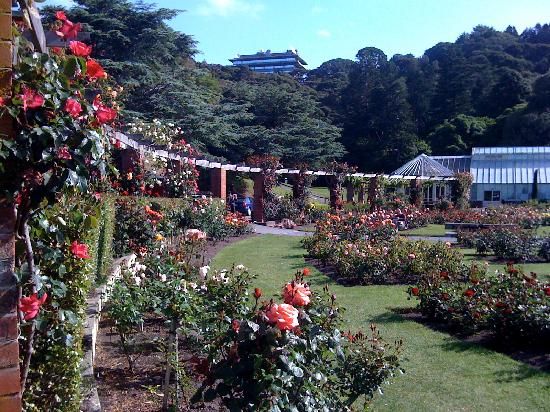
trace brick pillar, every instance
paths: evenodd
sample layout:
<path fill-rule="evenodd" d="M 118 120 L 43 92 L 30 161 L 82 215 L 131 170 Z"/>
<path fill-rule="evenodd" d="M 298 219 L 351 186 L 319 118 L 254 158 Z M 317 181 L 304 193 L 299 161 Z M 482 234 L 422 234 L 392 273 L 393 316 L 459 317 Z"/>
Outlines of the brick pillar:
<path fill-rule="evenodd" d="M 0 411 L 20 412 L 21 406 L 19 357 L 17 304 L 19 296 L 14 270 L 15 258 L 15 230 L 16 218 L 14 206 L 0 199 Z M 0 0 L 0 96 L 5 97 L 11 95 L 12 44 L 11 37 L 11 12 L 12 0 Z M 3 118 L 0 123 L 0 133 L 6 135 L 13 135 L 14 130 L 13 123 L 9 118 Z"/>
<path fill-rule="evenodd" d="M 349 180 L 351 181 L 348 181 L 347 186 L 346 200 L 348 203 L 352 203 L 354 201 L 355 191 L 355 187 L 353 181 Z"/>
<path fill-rule="evenodd" d="M 365 203 L 365 183 L 362 181 L 360 184 L 358 191 L 358 203 L 363 204 Z"/>
<path fill-rule="evenodd" d="M 253 216 L 253 220 L 257 222 L 264 222 L 265 218 L 264 211 L 264 177 L 261 173 L 257 173 L 254 178 L 254 193 Z"/>
<path fill-rule="evenodd" d="M 214 168 L 210 170 L 211 190 L 213 197 L 222 199 L 226 200 L 227 196 L 226 183 L 226 170 L 221 168 Z"/>

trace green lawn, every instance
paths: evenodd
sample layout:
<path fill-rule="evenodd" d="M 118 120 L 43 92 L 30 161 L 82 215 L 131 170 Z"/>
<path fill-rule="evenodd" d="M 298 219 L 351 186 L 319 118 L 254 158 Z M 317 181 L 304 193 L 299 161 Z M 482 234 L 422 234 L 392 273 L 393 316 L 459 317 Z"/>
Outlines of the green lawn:
<path fill-rule="evenodd" d="M 503 355 L 472 344 L 463 343 L 447 334 L 434 331 L 418 323 L 406 320 L 390 309 L 412 307 L 415 303 L 407 300 L 404 286 L 389 286 L 345 287 L 337 285 L 328 278 L 312 268 L 311 282 L 313 289 L 320 290 L 324 284 L 329 284 L 343 306 L 347 308 L 345 315 L 347 323 L 345 328 L 367 330 L 371 322 L 377 322 L 385 339 L 403 338 L 404 342 L 403 366 L 407 374 L 396 377 L 391 385 L 384 386 L 385 396 L 377 396 L 372 404 L 375 411 L 538 411 L 547 410 L 550 403 L 550 374 L 538 371 Z M 217 268 L 228 267 L 234 263 L 242 263 L 259 276 L 253 286 L 259 286 L 269 295 L 278 295 L 283 283 L 290 280 L 295 270 L 304 268 L 303 250 L 300 246 L 300 238 L 266 235 L 248 239 L 234 244 L 221 251 L 214 259 L 213 266 Z"/>
<path fill-rule="evenodd" d="M 444 236 L 446 231 L 445 230 L 444 225 L 432 224 L 428 224 L 427 226 L 398 232 L 402 235 L 406 236 L 410 235 L 419 236 Z"/>

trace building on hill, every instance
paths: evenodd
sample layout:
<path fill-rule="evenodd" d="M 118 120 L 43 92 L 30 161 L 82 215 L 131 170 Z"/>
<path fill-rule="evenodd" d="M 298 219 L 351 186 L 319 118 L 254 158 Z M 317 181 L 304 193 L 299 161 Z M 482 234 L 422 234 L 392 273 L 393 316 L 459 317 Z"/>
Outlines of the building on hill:
<path fill-rule="evenodd" d="M 429 156 L 422 154 L 395 171 L 391 175 L 404 175 L 417 176 L 421 179 L 427 179 L 435 177 L 447 177 L 449 173 L 468 172 L 473 176 L 473 182 L 471 192 L 471 201 L 473 205 L 482 206 L 487 206 L 505 203 L 516 203 L 523 202 L 533 199 L 543 201 L 550 201 L 550 147 L 484 147 L 472 148 L 472 156 Z M 442 183 L 434 183 L 424 188 L 424 203 L 431 204 L 449 195 L 447 186 Z M 437 162 L 443 169 L 436 166 L 431 162 Z M 437 189 L 437 186 L 445 186 L 444 189 Z"/>
<path fill-rule="evenodd" d="M 297 50 L 288 50 L 285 52 L 271 52 L 271 50 L 261 51 L 257 53 L 249 55 L 238 55 L 237 57 L 230 60 L 234 66 L 245 66 L 253 71 L 263 73 L 289 73 L 302 72 L 308 70 L 304 67 L 308 64 L 298 55 Z"/>

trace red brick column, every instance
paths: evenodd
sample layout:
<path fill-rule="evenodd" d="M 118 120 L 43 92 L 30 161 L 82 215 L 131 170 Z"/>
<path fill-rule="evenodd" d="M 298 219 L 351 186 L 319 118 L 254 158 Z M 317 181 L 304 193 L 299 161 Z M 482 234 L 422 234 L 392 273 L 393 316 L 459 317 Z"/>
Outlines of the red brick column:
<path fill-rule="evenodd" d="M 14 205 L 0 199 L 0 411 L 21 412 L 19 356 L 17 305 L 19 295 L 14 271 L 15 257 L 15 232 L 16 218 Z M 0 0 L 0 96 L 5 97 L 11 95 L 12 44 L 11 37 L 11 12 L 12 0 Z M 2 118 L 0 122 L 0 133 L 4 135 L 13 135 L 14 130 L 12 121 L 8 118 Z"/>
<path fill-rule="evenodd" d="M 226 170 L 221 168 L 214 168 L 210 170 L 211 186 L 211 190 L 213 197 L 220 198 L 226 200 L 227 196 L 226 179 Z"/>
<path fill-rule="evenodd" d="M 254 198 L 253 211 L 252 216 L 254 221 L 259 222 L 264 222 L 265 218 L 264 211 L 264 175 L 261 173 L 257 173 L 254 178 Z"/>

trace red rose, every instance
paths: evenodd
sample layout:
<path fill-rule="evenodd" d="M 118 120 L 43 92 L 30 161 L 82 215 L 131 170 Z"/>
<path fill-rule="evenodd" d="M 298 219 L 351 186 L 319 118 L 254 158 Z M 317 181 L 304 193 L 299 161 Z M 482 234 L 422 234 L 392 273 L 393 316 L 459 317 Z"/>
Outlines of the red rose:
<path fill-rule="evenodd" d="M 72 156 L 68 148 L 69 147 L 64 146 L 57 149 L 57 156 L 59 159 L 66 160 L 71 160 L 72 158 Z"/>
<path fill-rule="evenodd" d="M 93 102 L 93 107 L 96 111 L 96 118 L 98 123 L 101 124 L 109 123 L 115 120 L 117 114 L 116 110 L 104 105 L 101 100 L 101 96 L 97 95 Z"/>
<path fill-rule="evenodd" d="M 92 46 L 89 46 L 82 42 L 78 41 L 72 41 L 69 43 L 69 47 L 73 55 L 81 57 L 87 57 L 91 54 L 92 50 Z"/>
<path fill-rule="evenodd" d="M 411 294 L 415 296 L 418 296 L 419 294 L 419 289 L 418 287 L 415 287 L 411 288 Z"/>
<path fill-rule="evenodd" d="M 82 243 L 78 243 L 77 241 L 73 241 L 70 248 L 71 253 L 76 257 L 82 259 L 87 259 L 91 258 L 88 253 L 88 249 L 86 244 Z"/>
<path fill-rule="evenodd" d="M 0 107 L 2 107 L 6 106 L 7 103 L 9 99 L 8 98 L 0 97 Z"/>
<path fill-rule="evenodd" d="M 464 293 L 464 296 L 466 296 L 470 298 L 474 296 L 475 295 L 475 291 L 471 289 L 467 289 Z"/>
<path fill-rule="evenodd" d="M 76 38 L 81 28 L 81 24 L 79 23 L 75 24 L 68 20 L 64 20 L 62 25 L 56 33 L 58 36 L 67 40 L 71 39 Z"/>
<path fill-rule="evenodd" d="M 544 291 L 546 296 L 550 296 L 550 287 L 546 287 L 545 289 L 544 287 Z"/>
<path fill-rule="evenodd" d="M 235 319 L 232 322 L 232 329 L 237 333 L 239 333 L 240 327 L 240 321 Z"/>
<path fill-rule="evenodd" d="M 258 299 L 262 296 L 262 290 L 259 288 L 255 288 L 254 291 L 254 296 L 257 300 Z"/>
<path fill-rule="evenodd" d="M 117 111 L 113 109 L 106 106 L 102 106 L 97 109 L 96 113 L 96 117 L 97 121 L 101 124 L 109 123 L 115 120 L 117 116 Z"/>
<path fill-rule="evenodd" d="M 25 112 L 28 108 L 35 109 L 43 106 L 45 102 L 44 97 L 36 91 L 23 86 L 23 94 L 20 96 L 23 102 L 23 108 Z"/>
<path fill-rule="evenodd" d="M 96 60 L 90 59 L 87 62 L 87 69 L 86 74 L 88 78 L 92 81 L 103 78 L 103 79 L 107 78 L 107 74 L 102 67 Z"/>
<path fill-rule="evenodd" d="M 58 20 L 65 21 L 67 20 L 67 17 L 64 11 L 57 11 L 55 14 L 55 16 Z"/>
<path fill-rule="evenodd" d="M 41 307 L 45 302 L 47 298 L 47 292 L 39 299 L 36 292 L 32 296 L 28 297 L 23 297 L 20 299 L 19 308 L 24 314 L 24 320 L 29 320 L 34 319 L 37 315 Z"/>
<path fill-rule="evenodd" d="M 302 271 L 303 276 L 309 276 L 311 272 L 312 271 L 308 268 L 304 268 Z"/>
<path fill-rule="evenodd" d="M 82 111 L 82 107 L 80 103 L 75 99 L 71 98 L 68 98 L 65 104 L 64 110 L 74 118 L 76 118 L 80 115 Z"/>

